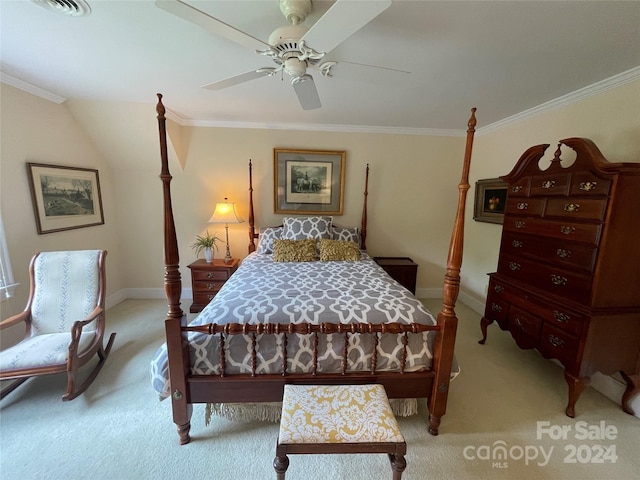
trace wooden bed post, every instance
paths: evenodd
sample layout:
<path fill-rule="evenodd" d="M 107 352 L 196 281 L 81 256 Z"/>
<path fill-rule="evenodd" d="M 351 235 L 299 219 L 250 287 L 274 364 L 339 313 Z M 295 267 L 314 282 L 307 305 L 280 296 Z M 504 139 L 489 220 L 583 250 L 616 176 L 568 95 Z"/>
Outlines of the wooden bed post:
<path fill-rule="evenodd" d="M 369 164 L 367 163 L 366 167 L 364 196 L 362 216 L 361 225 L 361 249 L 366 251 L 367 219 L 367 204 L 368 192 L 369 170 Z"/>
<path fill-rule="evenodd" d="M 459 293 L 460 281 L 460 273 L 463 255 L 465 209 L 467 192 L 470 188 L 469 181 L 469 175 L 471 156 L 476 123 L 475 106 L 471 111 L 471 116 L 468 122 L 467 136 L 462 176 L 458 187 L 459 191 L 458 205 L 448 253 L 447 270 L 444 281 L 443 292 L 443 306 L 437 317 L 437 322 L 443 329 L 436 334 L 434 345 L 434 369 L 436 373 L 434 378 L 433 389 L 428 403 L 429 413 L 429 432 L 436 436 L 441 419 L 445 413 L 450 379 L 450 374 L 453 362 L 456 332 L 458 320 L 455 311 L 455 305 Z"/>
<path fill-rule="evenodd" d="M 248 218 L 249 228 L 249 238 L 250 240 L 248 248 L 248 252 L 251 253 L 256 250 L 255 237 L 255 226 L 253 198 L 252 173 L 252 162 L 250 158 L 249 163 L 249 214 Z"/>
<path fill-rule="evenodd" d="M 186 324 L 186 318 L 180 306 L 181 288 L 181 277 L 179 269 L 179 254 L 171 200 L 170 183 L 172 179 L 168 165 L 165 108 L 162 102 L 162 95 L 157 93 L 158 101 L 156 109 L 157 113 L 162 167 L 160 177 L 163 183 L 164 213 L 164 253 L 165 265 L 164 286 L 169 308 L 165 324 L 169 362 L 169 373 L 171 388 L 171 396 L 174 422 L 177 426 L 181 445 L 189 442 L 190 421 L 192 408 L 187 399 L 185 376 L 189 368 L 188 348 L 180 328 Z"/>

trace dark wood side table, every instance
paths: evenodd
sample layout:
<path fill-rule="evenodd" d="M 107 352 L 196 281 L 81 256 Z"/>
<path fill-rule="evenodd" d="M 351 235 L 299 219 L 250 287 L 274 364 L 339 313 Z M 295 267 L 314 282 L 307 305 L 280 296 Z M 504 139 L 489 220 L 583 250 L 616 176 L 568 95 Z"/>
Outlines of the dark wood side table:
<path fill-rule="evenodd" d="M 223 285 L 237 269 L 239 264 L 239 259 L 232 259 L 231 263 L 226 263 L 221 259 L 214 259 L 212 263 L 208 263 L 203 259 L 199 259 L 187 266 L 191 270 L 193 302 L 190 308 L 191 313 L 200 312 L 213 298 Z"/>
<path fill-rule="evenodd" d="M 417 271 L 418 266 L 410 257 L 374 257 L 374 261 L 379 265 L 394 279 L 410 291 L 415 295 Z"/>

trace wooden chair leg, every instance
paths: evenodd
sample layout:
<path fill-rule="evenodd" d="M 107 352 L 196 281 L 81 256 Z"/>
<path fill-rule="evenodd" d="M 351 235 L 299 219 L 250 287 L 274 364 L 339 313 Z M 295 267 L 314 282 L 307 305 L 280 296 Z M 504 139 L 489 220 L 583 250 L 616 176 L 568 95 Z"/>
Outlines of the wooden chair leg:
<path fill-rule="evenodd" d="M 277 480 L 285 480 L 285 475 L 289 465 L 289 458 L 285 455 L 283 456 L 276 456 L 273 463 L 274 468 L 277 474 Z"/>

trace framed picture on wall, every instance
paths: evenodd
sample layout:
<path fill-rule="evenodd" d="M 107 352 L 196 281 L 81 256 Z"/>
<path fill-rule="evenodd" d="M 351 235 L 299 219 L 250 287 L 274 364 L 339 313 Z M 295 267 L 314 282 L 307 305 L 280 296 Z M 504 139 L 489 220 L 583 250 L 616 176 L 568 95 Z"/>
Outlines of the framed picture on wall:
<path fill-rule="evenodd" d="M 104 219 L 99 180 L 98 170 L 82 168 L 31 163 L 27 163 L 28 175 L 38 234 L 43 234 L 104 224 Z"/>
<path fill-rule="evenodd" d="M 312 214 L 343 215 L 343 206 L 345 165 L 346 151 L 300 150 L 274 148 L 274 213 L 285 214 Z"/>
<path fill-rule="evenodd" d="M 502 224 L 506 207 L 507 190 L 508 184 L 499 178 L 488 179 L 478 180 L 475 187 L 474 220 L 484 222 Z"/>

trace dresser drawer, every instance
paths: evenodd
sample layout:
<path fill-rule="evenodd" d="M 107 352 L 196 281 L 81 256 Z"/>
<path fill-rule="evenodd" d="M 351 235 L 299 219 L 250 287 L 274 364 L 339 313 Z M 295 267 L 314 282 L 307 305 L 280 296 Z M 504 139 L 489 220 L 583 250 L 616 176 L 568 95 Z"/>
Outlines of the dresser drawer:
<path fill-rule="evenodd" d="M 494 293 L 490 293 L 487 299 L 485 309 L 485 316 L 488 320 L 497 322 L 503 330 L 508 328 L 508 321 L 507 323 L 509 308 L 509 303 L 502 299 L 499 294 Z"/>
<path fill-rule="evenodd" d="M 568 218 L 600 220 L 604 219 L 607 203 L 607 199 L 566 198 L 556 198 L 548 200 L 545 212 L 545 216 L 559 216 Z"/>
<path fill-rule="evenodd" d="M 203 281 L 210 281 L 217 280 L 226 281 L 230 276 L 232 272 L 226 269 L 224 270 L 208 270 L 210 271 L 192 269 L 192 279 L 194 282 Z"/>
<path fill-rule="evenodd" d="M 534 198 L 520 197 L 510 197 L 507 202 L 505 213 L 510 214 L 534 216 L 541 217 L 544 211 L 546 199 L 542 198 L 532 199 Z"/>
<path fill-rule="evenodd" d="M 504 219 L 503 229 L 506 231 L 524 233 L 532 235 L 539 235 L 547 237 L 563 239 L 597 245 L 599 240 L 602 226 L 601 224 L 589 224 L 548 220 L 532 218 L 523 218 L 512 215 L 506 215 Z"/>
<path fill-rule="evenodd" d="M 591 276 L 567 271 L 555 266 L 545 265 L 538 262 L 531 261 L 505 255 L 501 255 L 498 265 L 498 272 L 513 278 L 521 282 L 526 283 L 545 290 L 550 293 L 579 302 L 588 303 L 591 290 Z"/>
<path fill-rule="evenodd" d="M 533 196 L 541 196 L 539 195 L 549 196 L 566 195 L 569 189 L 570 180 L 569 179 L 569 174 L 565 173 L 561 173 L 553 175 L 544 174 L 546 175 L 535 176 L 531 178 L 530 195 Z"/>
<path fill-rule="evenodd" d="M 534 348 L 538 346 L 541 328 L 543 323 L 541 319 L 525 311 L 515 307 L 511 307 L 509 315 L 509 330 L 520 347 L 525 348 Z"/>
<path fill-rule="evenodd" d="M 577 357 L 578 353 L 579 342 L 577 338 L 563 331 L 545 324 L 543 325 L 538 348 L 544 357 L 549 358 L 556 358 L 567 368 L 571 369 L 578 361 Z"/>
<path fill-rule="evenodd" d="M 583 173 L 575 173 L 572 179 L 570 190 L 570 195 L 608 195 L 611 184 L 611 180 L 601 178 L 589 172 Z"/>
<path fill-rule="evenodd" d="M 558 239 L 550 239 L 506 232 L 503 236 L 501 251 L 508 255 L 532 257 L 534 259 L 538 259 L 547 263 L 555 263 L 582 270 L 588 271 L 592 271 L 595 263 L 597 247 L 590 245 L 584 245 Z"/>

